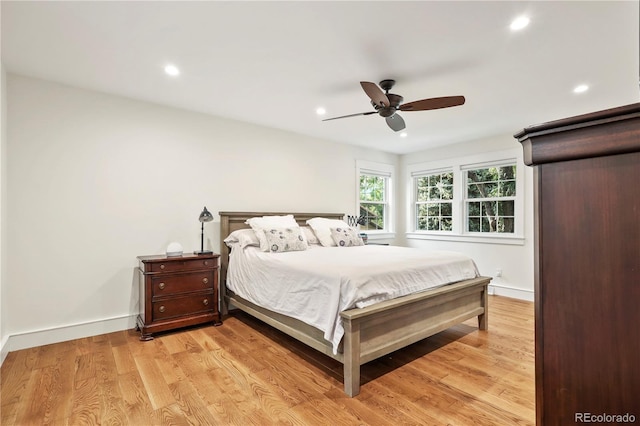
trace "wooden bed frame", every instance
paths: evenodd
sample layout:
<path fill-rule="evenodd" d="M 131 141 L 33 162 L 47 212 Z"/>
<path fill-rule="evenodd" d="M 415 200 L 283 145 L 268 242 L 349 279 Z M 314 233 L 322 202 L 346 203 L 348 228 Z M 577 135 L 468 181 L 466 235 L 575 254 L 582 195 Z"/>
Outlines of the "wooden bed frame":
<path fill-rule="evenodd" d="M 344 214 L 328 213 L 231 212 L 220 212 L 221 222 L 220 244 L 221 256 L 220 281 L 221 311 L 224 316 L 232 306 L 257 318 L 321 352 L 344 364 L 344 387 L 346 395 L 353 397 L 360 392 L 360 366 L 370 361 L 433 335 L 450 327 L 477 316 L 479 329 L 485 331 L 488 327 L 487 287 L 491 278 L 483 277 L 467 280 L 419 293 L 405 296 L 363 308 L 350 309 L 341 313 L 345 333 L 338 354 L 333 354 L 332 344 L 324 339 L 322 331 L 296 319 L 270 311 L 241 298 L 226 288 L 226 279 L 229 257 L 229 249 L 223 241 L 233 231 L 250 227 L 244 223 L 249 218 L 258 216 L 293 214 L 300 225 L 306 225 L 306 220 L 316 216 L 343 220 Z"/>

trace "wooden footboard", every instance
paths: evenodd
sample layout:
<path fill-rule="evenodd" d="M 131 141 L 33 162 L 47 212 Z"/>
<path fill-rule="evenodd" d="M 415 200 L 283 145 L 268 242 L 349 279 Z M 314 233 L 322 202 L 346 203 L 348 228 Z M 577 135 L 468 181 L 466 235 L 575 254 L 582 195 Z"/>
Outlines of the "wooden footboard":
<path fill-rule="evenodd" d="M 330 343 L 324 339 L 321 331 L 299 320 L 270 311 L 241 298 L 229 291 L 226 296 L 228 307 L 242 310 L 315 349 L 343 363 L 344 369 L 344 388 L 347 395 L 352 397 L 358 394 L 360 389 L 360 366 L 370 361 L 414 343 L 476 316 L 480 330 L 486 330 L 488 326 L 487 287 L 491 279 L 487 277 L 479 277 L 427 291 L 398 298 L 367 307 L 348 310 L 341 313 L 345 333 L 340 353 L 334 354 Z"/>
<path fill-rule="evenodd" d="M 345 332 L 343 345 L 344 383 L 345 393 L 350 396 L 358 395 L 360 387 L 360 365 L 426 338 L 455 325 L 477 316 L 480 329 L 486 330 L 488 326 L 487 289 L 490 278 L 481 277 L 475 279 L 464 281 L 421 293 L 410 295 L 380 303 L 361 309 L 352 309 L 341 313 Z"/>
<path fill-rule="evenodd" d="M 267 310 L 235 295 L 226 288 L 226 275 L 229 251 L 222 241 L 231 231 L 248 227 L 243 223 L 247 218 L 269 214 L 278 215 L 287 213 L 221 212 L 221 269 L 220 286 L 222 313 L 227 314 L 227 308 L 237 308 L 259 319 L 315 349 L 343 363 L 344 367 L 344 392 L 352 398 L 360 392 L 360 365 L 421 340 L 476 316 L 480 330 L 487 330 L 488 324 L 487 286 L 492 278 L 481 277 L 463 281 L 423 292 L 409 295 L 383 302 L 364 308 L 351 309 L 341 313 L 345 333 L 339 353 L 333 354 L 331 343 L 325 340 L 321 331 L 299 320 Z M 309 213 L 305 214 L 295 213 L 300 224 L 312 217 L 343 218 L 343 214 Z"/>

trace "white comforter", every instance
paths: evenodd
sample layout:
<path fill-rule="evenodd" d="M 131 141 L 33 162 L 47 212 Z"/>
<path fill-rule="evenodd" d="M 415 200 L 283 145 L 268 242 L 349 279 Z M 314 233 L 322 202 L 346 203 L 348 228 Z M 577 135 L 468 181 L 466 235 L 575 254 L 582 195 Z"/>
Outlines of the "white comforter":
<path fill-rule="evenodd" d="M 444 251 L 429 251 L 403 247 L 367 245 L 347 248 L 312 246 L 306 251 L 275 253 L 262 252 L 256 247 L 236 248 L 231 250 L 227 279 L 227 286 L 239 296 L 265 308 L 300 320 L 323 331 L 325 339 L 332 343 L 335 354 L 344 331 L 339 313 L 350 308 L 367 306 L 382 301 L 422 291 L 446 284 L 480 276 L 472 259 L 459 253 Z"/>

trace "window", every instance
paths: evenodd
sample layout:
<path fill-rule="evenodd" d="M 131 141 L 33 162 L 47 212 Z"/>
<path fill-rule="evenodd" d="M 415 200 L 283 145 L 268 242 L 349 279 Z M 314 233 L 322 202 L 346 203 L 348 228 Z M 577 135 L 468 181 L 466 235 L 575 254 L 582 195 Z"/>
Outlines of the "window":
<path fill-rule="evenodd" d="M 454 189 L 453 184 L 454 179 L 453 172 L 449 172 L 437 173 L 421 176 L 414 177 L 415 182 L 414 184 L 416 201 L 415 205 L 416 225 L 416 230 L 439 231 L 452 231 L 453 221 L 453 199 Z"/>
<path fill-rule="evenodd" d="M 515 227 L 516 172 L 516 164 L 501 166 L 472 169 L 466 170 L 465 206 L 466 218 L 466 231 L 470 232 L 493 233 L 514 233 Z"/>
<path fill-rule="evenodd" d="M 452 241 L 467 241 L 512 244 L 523 244 L 524 226 L 523 214 L 524 208 L 523 188 L 524 184 L 524 167 L 517 167 L 519 155 L 512 151 L 501 151 L 467 157 L 411 165 L 407 166 L 409 203 L 408 226 L 407 238 L 432 239 Z"/>
<path fill-rule="evenodd" d="M 360 202 L 359 215 L 363 218 L 360 230 L 383 230 L 385 227 L 386 197 L 387 178 L 382 176 L 369 175 L 365 174 L 360 174 Z"/>
<path fill-rule="evenodd" d="M 391 209 L 392 193 L 391 189 L 393 170 L 393 166 L 384 164 L 361 161 L 357 161 L 358 181 L 358 202 L 357 209 L 358 215 L 362 217 L 359 229 L 368 233 L 382 233 L 391 231 Z"/>

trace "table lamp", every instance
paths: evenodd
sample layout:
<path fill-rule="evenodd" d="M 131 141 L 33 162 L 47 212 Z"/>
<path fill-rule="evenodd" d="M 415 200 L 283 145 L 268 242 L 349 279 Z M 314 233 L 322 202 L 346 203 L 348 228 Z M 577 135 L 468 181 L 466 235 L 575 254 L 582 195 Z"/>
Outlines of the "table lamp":
<path fill-rule="evenodd" d="M 213 217 L 211 213 L 207 210 L 206 205 L 198 218 L 201 223 L 201 250 L 193 253 L 199 255 L 212 254 L 212 251 L 204 251 L 204 223 L 212 221 Z"/>

